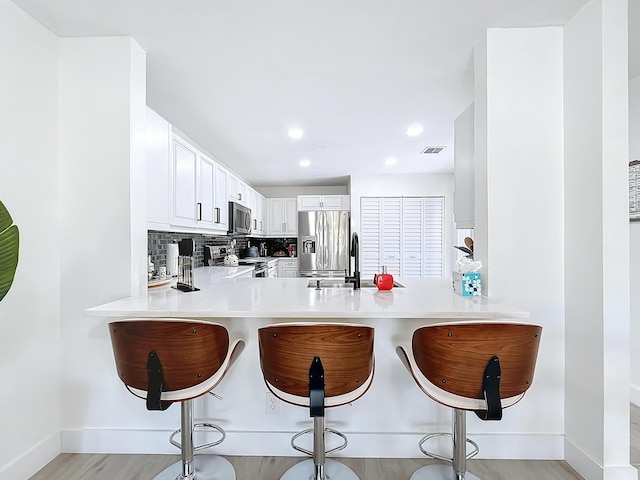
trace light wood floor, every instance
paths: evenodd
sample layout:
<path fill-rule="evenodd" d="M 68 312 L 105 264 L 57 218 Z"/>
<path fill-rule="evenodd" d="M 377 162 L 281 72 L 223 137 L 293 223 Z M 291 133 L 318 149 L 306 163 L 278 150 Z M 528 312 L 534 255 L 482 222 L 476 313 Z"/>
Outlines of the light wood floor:
<path fill-rule="evenodd" d="M 29 480 L 149 480 L 169 465 L 179 460 L 178 455 L 116 455 L 87 454 L 61 454 Z M 468 470 L 483 480 L 581 480 L 582 478 L 563 461 L 503 460 L 470 460 L 468 464 Z M 422 466 L 433 462 L 425 457 L 414 459 L 381 459 L 339 458 L 363 480 L 408 480 L 413 472 Z M 277 480 L 291 466 L 302 459 L 298 457 L 232 457 L 225 457 L 233 464 L 238 480 Z M 632 465 L 640 468 L 640 408 L 631 405 L 631 441 L 630 460 Z"/>
<path fill-rule="evenodd" d="M 179 456 L 165 455 L 111 455 L 89 454 L 62 454 L 29 480 L 150 480 L 167 466 L 179 460 Z M 470 460 L 467 470 L 485 480 L 582 480 L 564 461 L 498 460 Z M 414 471 L 431 462 L 426 459 L 342 459 L 338 459 L 347 465 L 363 480 L 408 480 Z M 302 459 L 293 457 L 232 457 L 226 457 L 235 467 L 237 480 L 277 480 L 291 466 Z"/>

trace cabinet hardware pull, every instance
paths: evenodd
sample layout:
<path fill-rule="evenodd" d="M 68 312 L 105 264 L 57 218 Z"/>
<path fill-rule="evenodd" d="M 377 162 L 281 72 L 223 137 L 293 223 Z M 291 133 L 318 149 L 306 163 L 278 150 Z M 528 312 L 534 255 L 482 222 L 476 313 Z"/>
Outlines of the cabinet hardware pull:
<path fill-rule="evenodd" d="M 200 221 L 202 220 L 202 203 L 198 202 L 197 204 L 198 208 L 198 216 L 197 220 Z"/>
<path fill-rule="evenodd" d="M 215 207 L 216 217 L 216 222 L 214 223 L 220 223 L 220 209 L 219 207 Z"/>
<path fill-rule="evenodd" d="M 282 224 L 282 232 L 285 232 L 286 230 L 286 224 L 284 221 Z"/>
<path fill-rule="evenodd" d="M 242 193 L 238 193 L 238 197 L 239 201 L 242 201 Z"/>

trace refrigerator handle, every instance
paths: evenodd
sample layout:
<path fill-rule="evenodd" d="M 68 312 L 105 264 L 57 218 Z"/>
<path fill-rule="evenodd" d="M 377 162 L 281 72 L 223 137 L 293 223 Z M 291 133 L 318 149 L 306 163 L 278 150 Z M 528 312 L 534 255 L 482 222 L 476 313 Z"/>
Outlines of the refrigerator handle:
<path fill-rule="evenodd" d="M 315 253 L 316 259 L 316 270 L 323 270 L 322 263 L 322 247 L 323 243 L 322 228 L 322 219 L 321 212 L 318 212 L 318 215 L 316 219 L 316 232 L 317 240 Z"/>
<path fill-rule="evenodd" d="M 328 234 L 327 216 L 326 212 L 322 211 L 321 214 L 322 218 L 323 228 L 322 232 L 323 238 L 322 248 L 323 250 L 322 260 L 323 264 L 323 269 L 328 269 L 328 263 L 327 259 L 328 255 L 328 244 L 327 246 L 328 237 L 327 232 Z"/>

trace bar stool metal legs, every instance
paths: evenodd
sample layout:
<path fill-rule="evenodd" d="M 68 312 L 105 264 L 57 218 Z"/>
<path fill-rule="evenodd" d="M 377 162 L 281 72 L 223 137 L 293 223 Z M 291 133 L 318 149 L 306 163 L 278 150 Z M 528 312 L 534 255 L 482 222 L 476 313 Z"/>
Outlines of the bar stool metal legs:
<path fill-rule="evenodd" d="M 359 480 L 356 474 L 348 467 L 340 462 L 326 458 L 326 454 L 340 450 L 346 447 L 347 441 L 345 436 L 339 432 L 325 427 L 325 416 L 314 417 L 313 436 L 313 451 L 309 451 L 296 445 L 295 440 L 302 435 L 310 432 L 306 430 L 295 435 L 292 439 L 292 447 L 297 450 L 312 456 L 312 459 L 303 461 L 293 466 L 284 473 L 280 480 Z M 343 444 L 326 452 L 325 432 L 327 431 L 338 435 L 345 440 Z"/>
<path fill-rule="evenodd" d="M 471 440 L 466 438 L 466 411 L 458 409 L 452 409 L 452 433 L 438 433 L 430 434 L 422 438 L 419 444 L 420 450 L 427 456 L 449 462 L 445 465 L 441 464 L 433 464 L 425 466 L 417 470 L 409 480 L 479 480 L 476 476 L 466 471 L 467 460 L 475 456 L 479 450 L 477 444 Z M 426 450 L 422 445 L 429 439 L 442 436 L 450 437 L 452 439 L 453 453 L 451 458 Z M 475 448 L 468 454 L 466 448 L 467 443 L 472 445 Z"/>
<path fill-rule="evenodd" d="M 235 470 L 229 461 L 225 458 L 215 455 L 204 454 L 202 455 L 194 455 L 195 448 L 193 442 L 194 427 L 193 420 L 193 400 L 181 401 L 181 425 L 180 436 L 181 460 L 173 464 L 156 476 L 153 480 L 236 480 Z M 221 441 L 212 443 L 216 444 Z"/>

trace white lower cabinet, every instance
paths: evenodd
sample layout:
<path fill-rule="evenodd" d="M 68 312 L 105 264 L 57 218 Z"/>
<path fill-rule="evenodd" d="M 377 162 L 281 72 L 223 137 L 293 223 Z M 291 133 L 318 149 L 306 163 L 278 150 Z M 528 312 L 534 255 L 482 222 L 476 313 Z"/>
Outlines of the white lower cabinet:
<path fill-rule="evenodd" d="M 281 277 L 279 270 L 279 264 L 280 260 L 279 259 L 275 259 L 268 262 L 267 273 L 267 278 L 276 278 Z"/>
<path fill-rule="evenodd" d="M 283 258 L 279 259 L 278 268 L 278 277 L 285 278 L 294 278 L 298 277 L 299 266 L 297 258 Z"/>

